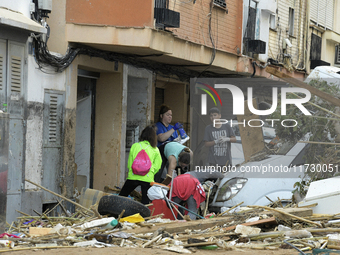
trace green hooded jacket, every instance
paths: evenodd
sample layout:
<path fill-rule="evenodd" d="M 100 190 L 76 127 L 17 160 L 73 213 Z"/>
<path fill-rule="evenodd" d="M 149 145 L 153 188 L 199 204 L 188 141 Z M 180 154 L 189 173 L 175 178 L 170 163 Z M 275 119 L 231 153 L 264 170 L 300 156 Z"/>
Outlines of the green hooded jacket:
<path fill-rule="evenodd" d="M 147 182 L 154 182 L 154 176 L 159 170 L 161 166 L 162 162 L 162 160 L 158 147 L 154 148 L 152 147 L 148 141 L 141 141 L 141 142 L 133 144 L 130 151 L 128 161 L 128 170 L 129 170 L 127 179 L 130 180 L 137 180 Z M 131 167 L 135 158 L 137 155 L 142 149 L 142 148 L 145 150 L 149 157 L 152 164 L 149 173 L 144 176 L 134 174 Z"/>

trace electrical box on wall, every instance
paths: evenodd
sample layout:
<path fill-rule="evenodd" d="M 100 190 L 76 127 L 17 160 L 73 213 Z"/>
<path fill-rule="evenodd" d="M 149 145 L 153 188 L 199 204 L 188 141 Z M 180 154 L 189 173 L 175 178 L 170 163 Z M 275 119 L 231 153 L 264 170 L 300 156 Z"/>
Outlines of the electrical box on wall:
<path fill-rule="evenodd" d="M 41 9 L 42 10 L 51 12 L 52 10 L 52 0 L 38 0 L 38 9 Z"/>

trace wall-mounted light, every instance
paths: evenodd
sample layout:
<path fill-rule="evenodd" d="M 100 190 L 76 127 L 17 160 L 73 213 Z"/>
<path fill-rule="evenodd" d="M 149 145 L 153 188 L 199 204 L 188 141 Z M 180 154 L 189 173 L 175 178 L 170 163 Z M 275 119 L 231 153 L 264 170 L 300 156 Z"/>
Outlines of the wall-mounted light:
<path fill-rule="evenodd" d="M 292 47 L 292 45 L 289 39 L 287 38 L 286 37 L 285 41 L 288 47 Z"/>
<path fill-rule="evenodd" d="M 282 45 L 283 49 L 286 49 L 288 45 L 289 49 L 290 48 L 293 46 L 288 38 L 285 38 L 283 41 L 283 47 Z"/>

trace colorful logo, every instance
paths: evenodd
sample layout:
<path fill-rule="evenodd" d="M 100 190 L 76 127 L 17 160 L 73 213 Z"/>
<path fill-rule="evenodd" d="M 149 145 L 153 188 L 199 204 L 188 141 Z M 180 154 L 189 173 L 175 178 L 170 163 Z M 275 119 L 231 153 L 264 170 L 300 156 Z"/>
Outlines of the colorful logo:
<path fill-rule="evenodd" d="M 215 99 L 211 92 L 207 89 L 210 89 L 217 97 L 222 107 L 222 102 L 220 97 L 215 89 L 209 85 L 204 83 L 198 82 L 196 84 L 196 88 L 203 90 L 205 92 L 211 97 L 215 104 L 216 107 L 217 105 L 216 101 Z M 207 96 L 206 94 L 202 94 L 201 97 L 201 113 L 202 115 L 206 115 L 207 113 Z"/>

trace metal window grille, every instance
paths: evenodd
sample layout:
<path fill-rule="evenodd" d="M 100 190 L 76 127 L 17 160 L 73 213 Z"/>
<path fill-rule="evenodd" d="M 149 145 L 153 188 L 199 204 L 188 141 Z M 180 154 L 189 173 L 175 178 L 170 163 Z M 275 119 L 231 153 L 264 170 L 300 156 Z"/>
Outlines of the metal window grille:
<path fill-rule="evenodd" d="M 226 8 L 227 7 L 226 4 L 225 0 L 214 0 L 214 4 L 219 6 L 223 8 Z"/>
<path fill-rule="evenodd" d="M 340 45 L 337 45 L 335 48 L 335 62 L 336 64 L 340 64 Z"/>
<path fill-rule="evenodd" d="M 49 123 L 49 141 L 52 142 L 56 142 L 57 132 L 57 111 L 58 101 L 58 97 L 56 96 L 51 95 L 50 100 L 50 104 Z"/>
<path fill-rule="evenodd" d="M 11 59 L 11 91 L 20 93 L 21 91 L 21 59 L 22 58 L 13 56 Z"/>

